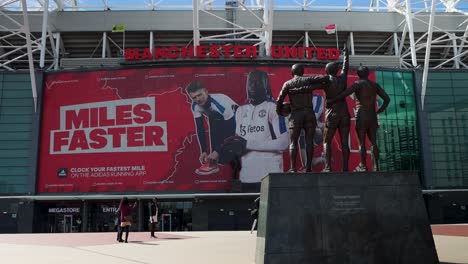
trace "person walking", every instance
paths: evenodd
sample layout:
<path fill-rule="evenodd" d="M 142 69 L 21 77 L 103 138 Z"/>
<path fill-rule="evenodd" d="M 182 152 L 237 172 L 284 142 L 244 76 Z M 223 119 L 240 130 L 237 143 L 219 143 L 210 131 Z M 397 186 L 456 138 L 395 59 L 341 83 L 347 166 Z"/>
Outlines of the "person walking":
<path fill-rule="evenodd" d="M 158 221 L 158 213 L 159 209 L 158 207 L 157 198 L 155 197 L 150 204 L 150 226 L 151 238 L 157 238 L 155 235 L 155 233 Z"/>
<path fill-rule="evenodd" d="M 121 229 L 120 212 L 118 208 L 115 213 L 115 217 L 114 221 L 115 229 L 117 232 L 117 241 L 121 242 L 120 239 Z"/>
<path fill-rule="evenodd" d="M 123 197 L 120 203 L 119 208 L 121 225 L 120 223 L 121 228 L 119 231 L 118 241 L 128 243 L 128 240 L 129 230 L 133 220 L 131 215 L 133 210 L 136 206 L 137 203 L 135 202 L 131 205 L 130 205 L 127 197 Z M 122 238 L 122 234 L 124 230 L 126 235 L 124 241 Z"/>

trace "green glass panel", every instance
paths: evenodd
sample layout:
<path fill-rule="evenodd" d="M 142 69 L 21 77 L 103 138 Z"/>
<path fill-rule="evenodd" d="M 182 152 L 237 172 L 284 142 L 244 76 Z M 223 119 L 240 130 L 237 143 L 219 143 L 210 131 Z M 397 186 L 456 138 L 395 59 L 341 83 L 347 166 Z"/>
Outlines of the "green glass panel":
<path fill-rule="evenodd" d="M 32 120 L 32 115 L 8 115 L 0 114 L 0 124 L 18 124 L 22 123 L 27 124 L 31 124 Z"/>
<path fill-rule="evenodd" d="M 5 74 L 4 77 L 4 82 L 30 82 L 30 78 L 29 74 Z"/>
<path fill-rule="evenodd" d="M 33 112 L 33 107 L 32 105 L 28 107 L 8 107 L 0 106 L 0 111 L 2 115 L 17 115 L 32 114 Z"/>
<path fill-rule="evenodd" d="M 380 84 L 381 86 L 387 94 L 391 95 L 395 94 L 394 83 L 393 84 L 393 79 L 389 78 L 384 78 L 382 82 Z"/>
<path fill-rule="evenodd" d="M 32 133 L 30 132 L 0 132 L 0 141 L 5 140 L 30 140 L 32 135 Z"/>
<path fill-rule="evenodd" d="M 425 103 L 428 104 L 453 104 L 454 102 L 454 97 L 452 96 L 426 96 L 425 99 Z"/>
<path fill-rule="evenodd" d="M 5 158 L 29 158 L 31 155 L 32 154 L 30 150 L 10 150 L 6 151 L 0 151 L 0 159 Z"/>
<path fill-rule="evenodd" d="M 453 96 L 453 92 L 452 89 L 448 90 L 447 89 L 435 88 L 427 88 L 426 92 L 426 96 Z"/>
<path fill-rule="evenodd" d="M 29 149 L 31 146 L 31 141 L 27 140 L 28 141 L 0 141 L 0 151 L 4 150 L 19 149 Z"/>
<path fill-rule="evenodd" d="M 437 89 L 441 89 L 452 90 L 451 85 L 451 80 L 432 79 L 429 79 L 427 83 L 427 86 L 428 90 Z"/>
<path fill-rule="evenodd" d="M 458 145 L 454 145 L 454 141 L 450 140 L 448 143 L 441 145 L 433 145 L 431 151 L 434 153 L 446 153 L 446 155 L 445 159 L 450 159 L 453 154 L 454 153 L 458 153 L 459 151 L 459 147 Z"/>
<path fill-rule="evenodd" d="M 468 78 L 464 80 L 452 80 L 452 84 L 450 85 L 454 88 L 454 92 L 456 90 L 463 90 L 463 88 L 466 89 L 468 89 Z M 467 74 L 468 76 L 468 73 Z"/>
<path fill-rule="evenodd" d="M 466 80 L 464 81 L 468 80 L 468 75 L 467 77 L 468 73 L 466 72 L 452 72 L 451 74 L 451 78 L 453 79 L 457 79 Z"/>
<path fill-rule="evenodd" d="M 435 170 L 447 170 L 448 168 L 449 163 L 445 162 L 433 162 L 432 164 L 432 168 Z"/>
<path fill-rule="evenodd" d="M 381 71 L 382 75 L 382 78 L 386 78 L 391 79 L 395 78 L 393 76 L 393 72 L 389 71 Z"/>
<path fill-rule="evenodd" d="M 26 184 L 28 181 L 28 177 L 25 175 L 21 175 L 23 176 L 18 175 L 14 176 L 15 175 L 7 176 L 3 175 L 5 174 L 1 174 L 1 167 L 0 170 L 0 182 L 2 182 L 5 184 L 16 184 L 14 185 L 22 184 Z"/>
<path fill-rule="evenodd" d="M 0 132 L 32 132 L 31 124 L 12 124 L 8 125 L 4 125 L 0 126 Z M 1 147 L 1 142 L 0 144 L 0 149 Z"/>
<path fill-rule="evenodd" d="M 451 76 L 450 73 L 438 72 L 430 72 L 428 75 L 428 80 L 436 80 L 440 79 L 451 80 Z"/>
<path fill-rule="evenodd" d="M 436 105 L 435 103 L 429 104 L 425 103 L 424 111 L 428 112 L 432 115 L 433 114 L 440 113 L 446 115 L 453 115 L 453 114 L 455 110 L 454 105 L 444 104 L 437 103 Z"/>
<path fill-rule="evenodd" d="M 468 112 L 466 111 L 460 111 L 456 112 L 456 117 L 457 119 L 460 124 L 465 124 L 463 123 L 468 122 Z"/>
<path fill-rule="evenodd" d="M 30 98 L 3 98 L 1 102 L 3 107 L 16 106 L 31 106 L 33 105 L 33 101 L 32 97 Z"/>
<path fill-rule="evenodd" d="M 454 95 L 454 99 L 455 103 L 467 103 L 468 105 L 468 94 L 466 95 Z"/>
<path fill-rule="evenodd" d="M 379 122 L 380 126 L 377 137 L 380 154 L 380 162 L 381 170 L 391 171 L 402 170 L 420 170 L 420 164 L 419 143 L 417 130 L 415 124 L 416 115 L 415 98 L 411 95 L 414 93 L 413 76 L 411 72 L 377 72 L 377 81 L 390 96 L 391 101 L 385 112 L 379 115 Z M 383 101 L 379 99 L 379 105 Z"/>
<path fill-rule="evenodd" d="M 435 145 L 443 145 L 441 146 L 435 146 L 432 148 L 436 149 L 440 148 L 444 148 L 445 145 L 452 144 L 455 142 L 458 144 L 459 142 L 457 137 L 454 137 L 457 139 L 449 139 L 448 137 L 444 136 L 439 136 L 431 135 L 430 140 L 431 143 Z"/>
<path fill-rule="evenodd" d="M 3 98 L 32 98 L 32 91 L 30 90 L 4 90 L 3 93 Z"/>
<path fill-rule="evenodd" d="M 414 90 L 413 81 L 412 79 L 408 80 L 406 79 L 402 82 L 403 84 L 402 89 L 403 87 L 403 89 L 401 93 L 399 91 L 399 94 L 404 94 L 404 95 L 413 97 L 414 95 Z"/>
<path fill-rule="evenodd" d="M 458 124 L 456 122 L 454 123 L 450 123 L 446 121 L 448 120 L 442 119 L 444 120 L 438 119 L 432 119 L 427 123 L 429 123 L 429 127 L 432 129 L 433 128 L 450 128 L 448 127 L 454 128 L 458 128 Z"/>
<path fill-rule="evenodd" d="M 0 194 L 6 194 L 10 195 L 15 194 L 19 194 L 26 193 L 26 186 L 24 185 L 11 185 L 13 184 L 4 185 L 0 183 Z"/>
<path fill-rule="evenodd" d="M 460 112 L 468 112 L 468 103 L 464 102 L 460 103 L 456 103 L 455 106 L 455 111 Z"/>
<path fill-rule="evenodd" d="M 402 117 L 402 118 L 398 120 L 398 124 L 399 128 L 404 129 L 402 128 L 407 129 L 411 126 L 409 126 L 407 118 Z"/>
<path fill-rule="evenodd" d="M 18 178 L 18 176 L 26 176 L 30 173 L 30 168 L 28 167 L 0 167 L 0 178 L 3 179 L 6 177 L 11 176 L 17 176 L 16 178 Z M 10 178 L 14 178 L 16 177 L 12 177 Z"/>
<path fill-rule="evenodd" d="M 433 150 L 432 155 L 432 161 L 447 161 L 451 162 L 455 161 L 459 161 L 459 159 L 450 155 L 446 152 L 434 152 Z"/>
<path fill-rule="evenodd" d="M 25 158 L 0 158 L 0 167 L 11 166 L 28 166 L 30 162 L 29 159 Z"/>
<path fill-rule="evenodd" d="M 32 92 L 32 90 L 31 86 L 29 82 L 7 82 L 9 83 L 4 82 L 4 85 L 3 89 L 6 90 L 28 90 Z"/>

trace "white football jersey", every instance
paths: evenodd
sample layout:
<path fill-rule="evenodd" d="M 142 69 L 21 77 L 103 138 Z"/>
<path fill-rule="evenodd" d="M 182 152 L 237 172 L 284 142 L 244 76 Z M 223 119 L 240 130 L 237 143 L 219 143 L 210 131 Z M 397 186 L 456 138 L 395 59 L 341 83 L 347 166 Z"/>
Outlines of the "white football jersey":
<path fill-rule="evenodd" d="M 241 106 L 236 110 L 236 134 L 247 140 L 247 149 L 248 153 L 242 156 L 241 164 L 242 168 L 240 172 L 240 181 L 248 183 L 259 182 L 265 175 L 271 172 L 283 172 L 283 162 L 282 153 L 288 146 L 288 134 L 287 121 L 284 117 L 276 115 L 276 104 L 272 101 L 266 101 L 256 106 L 249 104 Z"/>

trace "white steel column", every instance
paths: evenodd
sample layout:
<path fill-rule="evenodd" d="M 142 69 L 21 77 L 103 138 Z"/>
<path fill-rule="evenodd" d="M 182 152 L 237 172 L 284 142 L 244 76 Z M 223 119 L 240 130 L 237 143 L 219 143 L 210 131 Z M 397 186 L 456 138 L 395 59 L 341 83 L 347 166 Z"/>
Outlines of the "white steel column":
<path fill-rule="evenodd" d="M 456 69 L 459 69 L 460 67 L 460 62 L 459 64 L 460 59 L 458 55 L 457 38 L 455 34 L 451 34 L 451 36 L 450 36 L 452 39 L 453 53 L 454 65 Z"/>
<path fill-rule="evenodd" d="M 353 55 L 355 55 L 354 42 L 354 36 L 353 32 L 350 32 L 349 39 L 350 39 L 350 43 L 349 43 L 350 45 L 351 55 L 355 56 Z"/>
<path fill-rule="evenodd" d="M 399 56 L 400 55 L 399 53 L 398 38 L 396 31 L 395 33 L 393 33 L 394 46 L 394 50 L 395 56 Z"/>
<path fill-rule="evenodd" d="M 458 48 L 458 50 L 457 54 L 463 53 L 462 52 L 466 42 L 468 35 L 468 24 L 465 29 L 465 31 L 462 38 L 461 37 L 461 42 Z M 468 68 L 466 65 L 462 63 L 462 65 L 465 67 L 463 68 Z"/>
<path fill-rule="evenodd" d="M 211 43 L 215 42 L 221 45 L 230 45 L 238 43 L 247 43 L 259 47 L 260 52 L 259 56 L 269 55 L 272 42 L 274 0 L 257 1 L 257 4 L 253 6 L 248 6 L 244 4 L 245 1 L 226 2 L 221 5 L 214 5 L 214 0 L 192 0 L 193 8 L 193 38 L 194 52 L 201 43 L 207 42 Z M 244 25 L 247 23 L 251 23 L 251 21 L 237 20 L 237 14 L 241 12 L 250 16 L 259 22 L 259 26 L 253 27 Z M 200 25 L 200 16 L 206 17 L 215 18 L 219 21 L 210 25 Z M 224 16 L 219 12 L 214 12 L 220 10 L 226 10 Z M 203 31 L 204 35 L 202 37 L 199 31 Z M 226 15 L 232 13 L 233 18 Z M 225 32 L 218 34 L 212 32 Z"/>
<path fill-rule="evenodd" d="M 264 22 L 264 43 L 266 54 L 264 55 L 269 56 L 271 55 L 271 51 L 270 51 L 272 43 L 272 38 L 273 16 L 274 10 L 273 12 L 274 6 L 274 0 L 265 0 L 264 3 L 264 18 L 263 16 Z"/>
<path fill-rule="evenodd" d="M 194 56 L 196 56 L 196 52 L 197 48 L 200 44 L 200 34 L 199 29 L 200 31 L 199 18 L 199 11 L 200 7 L 198 1 L 199 0 L 192 0 L 193 6 L 193 38 Z"/>
<path fill-rule="evenodd" d="M 425 57 L 424 67 L 422 79 L 421 103 L 421 105 L 422 110 L 424 110 L 424 103 L 427 85 L 428 74 L 430 55 L 431 51 L 431 47 L 433 28 L 434 23 L 435 5 L 435 1 L 437 0 L 432 0 L 431 11 L 429 20 L 428 33 L 426 50 Z"/>
<path fill-rule="evenodd" d="M 150 36 L 149 43 L 150 41 L 149 46 L 150 52 L 153 56 L 154 44 L 154 32 L 152 31 L 150 31 Z"/>
<path fill-rule="evenodd" d="M 45 62 L 46 39 L 48 22 L 48 10 L 49 0 L 44 0 L 44 2 L 43 9 L 44 7 L 43 13 L 42 30 L 41 43 L 40 62 L 40 67 L 41 69 L 44 68 Z"/>
<path fill-rule="evenodd" d="M 31 44 L 30 31 L 30 29 L 28 16 L 26 0 L 21 0 L 22 4 L 24 25 L 23 33 L 24 32 L 26 36 L 27 45 L 27 49 L 29 66 L 30 75 L 32 91 L 34 106 L 34 110 L 36 113 L 37 107 L 37 92 L 35 75 L 32 50 Z"/>
<path fill-rule="evenodd" d="M 107 32 L 103 32 L 102 39 L 102 49 L 101 58 L 105 58 L 106 57 L 107 41 Z"/>
<path fill-rule="evenodd" d="M 413 13 L 412 15 L 410 0 L 406 0 L 406 10 L 405 15 L 406 19 L 406 23 L 408 27 L 408 31 L 410 38 L 410 42 L 411 56 L 413 68 L 417 66 L 417 61 L 415 47 L 414 33 L 413 22 Z"/>
<path fill-rule="evenodd" d="M 305 47 L 309 47 L 309 36 L 308 31 L 305 31 L 305 37 L 304 35 L 305 39 Z"/>
<path fill-rule="evenodd" d="M 54 34 L 55 36 L 55 43 L 54 61 L 54 69 L 57 70 L 59 69 L 59 65 L 60 51 L 61 35 L 60 32 L 58 32 Z"/>

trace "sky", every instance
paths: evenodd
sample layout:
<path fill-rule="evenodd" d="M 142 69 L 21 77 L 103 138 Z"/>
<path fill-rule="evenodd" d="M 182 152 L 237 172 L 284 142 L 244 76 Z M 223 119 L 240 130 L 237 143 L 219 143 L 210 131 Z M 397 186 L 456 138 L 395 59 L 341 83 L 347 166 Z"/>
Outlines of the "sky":
<path fill-rule="evenodd" d="M 62 0 L 66 6 L 71 7 L 75 1 L 79 6 L 84 8 L 80 10 L 102 10 L 105 4 L 115 10 L 139 10 L 148 9 L 151 4 L 159 4 L 160 9 L 191 9 L 192 4 L 192 0 Z M 313 6 L 312 10 L 321 10 L 340 11 L 345 9 L 349 2 L 352 2 L 351 11 L 367 11 L 372 0 L 274 0 L 275 9 L 293 9 L 301 10 L 301 6 L 305 2 Z M 373 0 L 375 9 L 379 5 L 386 8 L 386 2 L 405 2 L 405 0 Z M 462 11 L 468 12 L 468 0 L 460 0 L 456 8 Z M 45 0 L 27 0 L 29 9 L 33 9 L 41 6 L 40 2 Z M 423 0 L 411 0 L 412 6 L 418 10 L 424 7 Z M 441 3 L 441 0 L 436 0 L 438 11 L 444 12 L 445 8 Z M 213 5 L 222 6 L 227 0 L 212 0 Z M 255 5 L 258 0 L 245 0 L 246 5 Z M 0 7 L 3 3 L 7 3 L 16 0 L 0 0 Z M 55 7 L 56 5 L 54 0 L 49 0 L 51 7 Z M 10 6 L 19 6 L 20 1 L 18 1 Z M 444 0 L 447 1 L 457 1 L 455 0 Z M 72 10 L 71 8 L 66 10 Z"/>

